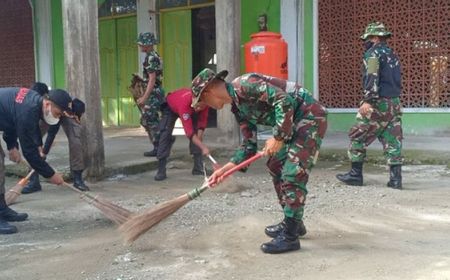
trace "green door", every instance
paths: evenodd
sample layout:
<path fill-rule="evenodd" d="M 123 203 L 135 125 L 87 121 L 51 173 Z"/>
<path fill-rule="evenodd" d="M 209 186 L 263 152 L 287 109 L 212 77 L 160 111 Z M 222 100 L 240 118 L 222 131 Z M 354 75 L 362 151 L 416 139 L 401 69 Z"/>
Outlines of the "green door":
<path fill-rule="evenodd" d="M 139 113 L 127 89 L 129 83 L 131 78 L 131 73 L 138 72 L 138 49 L 135 42 L 137 31 L 136 20 L 135 16 L 112 19 L 99 20 L 99 36 L 100 56 L 101 78 L 102 104 L 103 124 L 116 126 L 127 125 L 139 126 Z"/>
<path fill-rule="evenodd" d="M 192 56 L 191 33 L 191 10 L 183 10 L 185 11 L 165 12 L 162 13 L 162 36 L 161 40 L 162 46 L 162 56 L 164 68 L 164 75 L 163 86 L 166 92 L 166 93 L 175 89 L 183 87 L 189 87 L 192 80 Z"/>

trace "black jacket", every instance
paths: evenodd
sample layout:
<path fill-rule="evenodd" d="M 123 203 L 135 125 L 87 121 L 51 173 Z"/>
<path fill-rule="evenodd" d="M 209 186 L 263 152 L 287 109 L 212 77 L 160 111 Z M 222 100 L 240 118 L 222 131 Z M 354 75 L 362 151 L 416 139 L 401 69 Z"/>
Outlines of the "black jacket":
<path fill-rule="evenodd" d="M 8 150 L 19 147 L 17 140 L 19 140 L 22 153 L 32 168 L 44 177 L 49 178 L 53 176 L 55 172 L 43 158 L 39 155 L 38 147 L 43 145 L 39 127 L 39 120 L 43 118 L 42 113 L 42 108 L 43 98 L 37 92 L 24 88 L 0 88 L 0 129 L 3 133 L 3 138 L 7 145 Z"/>

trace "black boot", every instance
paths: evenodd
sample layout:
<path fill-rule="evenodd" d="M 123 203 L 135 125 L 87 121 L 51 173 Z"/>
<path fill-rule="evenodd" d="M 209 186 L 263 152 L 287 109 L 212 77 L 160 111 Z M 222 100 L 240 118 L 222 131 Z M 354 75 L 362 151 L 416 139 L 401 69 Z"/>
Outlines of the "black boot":
<path fill-rule="evenodd" d="M 166 174 L 166 170 L 167 158 L 161 158 L 163 159 L 159 159 L 158 164 L 158 170 L 156 175 L 154 178 L 154 180 L 159 181 L 165 180 L 167 178 Z"/>
<path fill-rule="evenodd" d="M 6 221 L 0 218 L 0 234 L 12 234 L 17 233 L 17 227 L 13 225 L 11 225 Z"/>
<path fill-rule="evenodd" d="M 146 157 L 156 157 L 157 155 L 158 146 L 158 142 L 153 142 L 153 150 L 146 152 L 145 151 L 143 155 Z"/>
<path fill-rule="evenodd" d="M 27 185 L 22 189 L 21 193 L 24 194 L 29 194 L 35 192 L 41 191 L 42 189 L 39 178 L 39 174 L 36 172 L 34 172 L 29 181 Z"/>
<path fill-rule="evenodd" d="M 286 227 L 286 223 L 284 219 L 283 221 L 279 223 L 274 225 L 268 226 L 265 229 L 265 234 L 270 237 L 274 238 L 278 236 Z M 298 236 L 302 236 L 306 235 L 307 231 L 303 221 L 300 221 L 298 226 L 297 228 L 297 232 Z"/>
<path fill-rule="evenodd" d="M 194 165 L 192 171 L 192 175 L 204 175 L 203 163 L 203 159 L 201 154 L 194 154 L 193 157 L 194 161 Z"/>
<path fill-rule="evenodd" d="M 72 171 L 73 179 L 73 186 L 78 189 L 82 191 L 87 191 L 91 190 L 89 188 L 85 183 L 83 179 L 82 174 L 83 170 L 74 170 Z"/>
<path fill-rule="evenodd" d="M 363 176 L 362 174 L 363 162 L 352 162 L 351 166 L 351 170 L 347 173 L 343 174 L 337 174 L 336 177 L 339 180 L 348 185 L 358 186 L 362 186 L 363 184 Z"/>
<path fill-rule="evenodd" d="M 269 242 L 261 244 L 261 249 L 264 253 L 275 254 L 282 253 L 290 251 L 299 250 L 301 246 L 298 238 L 298 233 L 297 235 L 298 230 L 299 222 L 292 218 L 285 218 L 284 222 L 285 222 L 286 226 L 282 232 L 279 235 Z"/>
<path fill-rule="evenodd" d="M 388 183 L 387 184 L 388 187 L 396 189 L 402 189 L 402 184 L 401 165 L 391 165 L 390 168 L 390 179 Z"/>
<path fill-rule="evenodd" d="M 0 196 L 0 220 L 7 222 L 17 222 L 26 220 L 28 216 L 28 214 L 24 213 L 18 213 L 10 208 L 6 205 L 5 196 L 6 195 L 2 194 Z"/>

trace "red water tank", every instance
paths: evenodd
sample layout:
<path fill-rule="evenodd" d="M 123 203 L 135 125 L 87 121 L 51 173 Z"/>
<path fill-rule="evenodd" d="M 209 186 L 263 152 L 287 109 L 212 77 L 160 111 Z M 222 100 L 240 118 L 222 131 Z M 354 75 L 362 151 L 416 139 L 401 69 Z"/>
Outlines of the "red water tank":
<path fill-rule="evenodd" d="M 272 32 L 260 32 L 251 35 L 252 40 L 244 45 L 245 59 L 245 72 L 256 72 L 284 79 L 288 79 L 287 56 L 287 43 L 282 38 L 281 34 Z"/>

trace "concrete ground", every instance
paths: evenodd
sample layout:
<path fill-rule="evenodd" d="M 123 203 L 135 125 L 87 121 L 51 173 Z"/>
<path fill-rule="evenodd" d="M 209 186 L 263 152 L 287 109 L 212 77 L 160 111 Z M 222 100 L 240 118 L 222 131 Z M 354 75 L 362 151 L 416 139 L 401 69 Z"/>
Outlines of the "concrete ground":
<path fill-rule="evenodd" d="M 329 134 L 324 141 L 321 158 L 311 174 L 305 217 L 308 234 L 301 239 L 302 250 L 275 256 L 263 254 L 258 247 L 269 240 L 263 232 L 265 226 L 279 221 L 282 216 L 263 160 L 255 163 L 245 174 L 238 173 L 212 191 L 207 191 L 198 199 L 192 201 L 144 235 L 132 245 L 125 245 L 115 225 L 109 221 L 94 207 L 85 202 L 69 190 L 44 183 L 44 191 L 34 194 L 20 196 L 13 209 L 30 213 L 29 221 L 14 224 L 20 229 L 18 234 L 0 238 L 0 268 L 2 280 L 41 279 L 125 280 L 148 279 L 315 279 L 450 279 L 450 210 L 448 204 L 450 172 L 446 165 L 450 149 L 445 137 L 405 136 L 405 154 L 420 157 L 410 159 L 403 169 L 404 191 L 393 190 L 385 187 L 388 175 L 381 156 L 381 147 L 377 144 L 370 148 L 370 156 L 376 159 L 365 166 L 365 186 L 353 187 L 340 184 L 334 174 L 348 170 L 348 163 L 345 158 L 347 142 L 345 134 Z M 135 212 L 139 212 L 183 194 L 202 183 L 202 176 L 192 176 L 185 136 L 177 136 L 167 180 L 160 182 L 153 181 L 155 159 L 140 156 L 148 147 L 146 136 L 141 129 L 105 129 L 106 162 L 110 175 L 102 181 L 90 183 L 92 192 Z M 58 170 L 68 170 L 67 144 L 63 132 L 58 137 L 48 161 Z M 210 130 L 205 138 L 220 163 L 225 163 L 230 153 L 228 147 L 215 141 L 214 131 Z M 7 188 L 15 184 L 17 177 L 9 176 L 6 181 Z M 8 170 L 15 169 L 9 163 Z"/>

